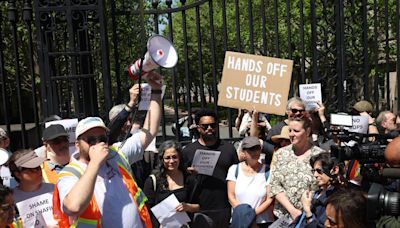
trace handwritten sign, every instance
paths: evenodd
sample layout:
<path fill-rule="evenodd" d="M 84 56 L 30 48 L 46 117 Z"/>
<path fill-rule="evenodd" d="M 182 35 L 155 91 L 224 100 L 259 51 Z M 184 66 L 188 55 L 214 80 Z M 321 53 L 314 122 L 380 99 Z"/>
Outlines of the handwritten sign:
<path fill-rule="evenodd" d="M 58 223 L 53 219 L 52 206 L 52 193 L 46 193 L 41 195 L 33 197 L 23 201 L 19 202 L 16 204 L 24 225 L 24 227 L 41 227 L 42 226 L 47 227 L 46 225 L 55 225 Z M 42 224 L 44 219 L 45 222 L 46 220 L 46 224 Z M 41 215 L 43 218 L 42 220 Z"/>
<path fill-rule="evenodd" d="M 316 107 L 318 107 L 316 103 L 318 102 L 322 102 L 321 85 L 320 83 L 315 83 L 313 84 L 303 84 L 299 85 L 299 91 L 300 97 L 306 104 L 306 108 L 307 110 L 311 110 L 315 108 Z"/>
<path fill-rule="evenodd" d="M 350 132 L 354 132 L 358 133 L 367 134 L 368 132 L 368 116 L 352 116 L 352 126 L 349 130 Z"/>
<path fill-rule="evenodd" d="M 211 176 L 213 173 L 214 169 L 219 157 L 221 152 L 220 151 L 202 150 L 196 150 L 193 160 L 192 165 L 199 174 L 202 174 Z"/>
<path fill-rule="evenodd" d="M 287 103 L 293 65 L 293 61 L 289 60 L 232 52 L 226 51 L 225 60 L 219 94 L 218 105 L 228 107 L 245 109 L 281 115 L 285 115 L 286 103 Z"/>

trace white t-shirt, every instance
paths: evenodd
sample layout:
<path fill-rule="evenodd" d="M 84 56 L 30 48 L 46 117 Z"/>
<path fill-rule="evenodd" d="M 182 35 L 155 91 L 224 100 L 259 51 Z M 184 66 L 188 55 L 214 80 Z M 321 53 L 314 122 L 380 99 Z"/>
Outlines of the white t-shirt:
<path fill-rule="evenodd" d="M 14 177 L 12 177 L 11 173 L 8 167 L 3 165 L 1 166 L 0 167 L 0 175 L 2 179 L 3 183 L 3 185 L 11 188 L 15 188 L 18 184 Z"/>
<path fill-rule="evenodd" d="M 254 209 L 258 207 L 264 200 L 266 196 L 266 192 L 267 182 L 265 178 L 265 165 L 261 168 L 257 174 L 253 176 L 246 176 L 243 172 L 240 165 L 239 168 L 237 177 L 236 179 L 235 175 L 237 163 L 229 168 L 226 180 L 235 182 L 235 195 L 237 200 L 241 203 L 245 203 L 250 205 Z M 272 207 L 270 205 L 263 213 L 259 214 L 256 218 L 256 223 L 261 224 L 261 223 L 272 222 L 274 221 L 274 219 L 272 211 Z"/>
<path fill-rule="evenodd" d="M 118 154 L 112 153 L 107 160 L 101 167 L 97 176 L 94 192 L 95 198 L 101 214 L 102 216 L 102 227 L 109 227 L 140 228 L 144 227 L 139 216 L 136 204 L 124 184 L 122 177 L 118 171 L 117 158 Z M 142 149 L 139 137 L 139 134 L 132 135 L 121 149 L 121 150 L 127 157 L 130 162 L 138 160 L 142 154 Z M 74 185 L 78 182 L 78 178 L 74 176 L 63 176 L 58 181 L 58 187 L 62 206 L 65 197 L 70 191 Z M 79 164 L 82 169 L 86 171 L 87 165 L 76 160 L 78 156 L 78 153 L 74 153 L 71 159 L 73 162 Z M 62 208 L 63 212 L 66 209 Z"/>

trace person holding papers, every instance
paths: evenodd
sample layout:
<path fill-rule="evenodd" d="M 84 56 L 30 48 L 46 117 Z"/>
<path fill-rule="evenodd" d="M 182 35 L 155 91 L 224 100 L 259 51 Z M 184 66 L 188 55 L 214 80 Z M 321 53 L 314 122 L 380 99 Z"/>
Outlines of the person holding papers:
<path fill-rule="evenodd" d="M 260 227 L 266 227 L 274 221 L 271 204 L 273 199 L 267 196 L 267 179 L 269 176 L 269 165 L 262 164 L 259 161 L 261 150 L 261 145 L 259 139 L 256 137 L 250 136 L 243 139 L 242 144 L 242 149 L 245 155 L 245 160 L 238 164 L 232 165 L 229 169 L 227 177 L 228 199 L 234 211 L 239 204 L 249 204 L 255 211 L 256 216 L 255 223 Z"/>
<path fill-rule="evenodd" d="M 9 161 L 9 166 L 12 174 L 18 182 L 18 186 L 13 191 L 13 197 L 15 201 L 23 223 L 27 227 L 32 227 L 39 218 L 40 215 L 43 220 L 41 225 L 45 225 L 48 227 L 52 227 L 57 226 L 57 222 L 52 218 L 52 196 L 54 189 L 54 184 L 46 183 L 43 182 L 41 167 L 40 166 L 46 159 L 42 157 L 38 157 L 35 151 L 23 149 L 14 152 Z M 34 214 L 36 216 L 31 216 L 30 214 Z"/>
<path fill-rule="evenodd" d="M 160 145 L 158 156 L 159 158 L 159 167 L 146 179 L 144 187 L 144 192 L 148 199 L 147 205 L 149 209 L 162 201 L 173 193 L 180 203 L 176 207 L 176 212 L 184 212 L 193 213 L 199 211 L 200 206 L 197 202 L 198 200 L 195 194 L 195 187 L 196 183 L 195 178 L 189 175 L 184 167 L 182 157 L 182 151 L 181 146 L 176 141 L 168 140 Z M 153 216 L 152 219 L 153 227 L 159 227 L 159 223 Z"/>
<path fill-rule="evenodd" d="M 220 153 L 215 165 L 212 175 L 197 174 L 198 186 L 199 193 L 200 213 L 195 213 L 192 227 L 197 227 L 201 226 L 208 227 L 228 227 L 231 214 L 231 207 L 229 203 L 227 195 L 226 178 L 227 173 L 230 166 L 238 163 L 238 157 L 235 149 L 233 145 L 218 138 L 218 126 L 216 114 L 213 110 L 203 109 L 195 114 L 195 121 L 199 134 L 199 138 L 194 142 L 186 146 L 183 151 L 184 162 L 190 172 L 198 173 L 197 172 L 192 165 L 196 152 L 213 151 L 210 153 Z M 200 221 L 207 222 L 200 224 Z"/>

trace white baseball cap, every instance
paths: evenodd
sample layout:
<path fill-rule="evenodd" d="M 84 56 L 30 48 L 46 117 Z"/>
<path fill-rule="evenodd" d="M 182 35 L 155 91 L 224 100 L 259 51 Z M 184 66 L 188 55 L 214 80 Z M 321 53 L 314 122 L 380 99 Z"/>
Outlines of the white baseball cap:
<path fill-rule="evenodd" d="M 100 127 L 106 130 L 107 131 L 109 130 L 105 125 L 102 119 L 98 117 L 88 117 L 79 121 L 77 126 L 75 136 L 76 134 L 76 139 L 81 135 L 87 131 L 91 129 L 96 127 Z"/>

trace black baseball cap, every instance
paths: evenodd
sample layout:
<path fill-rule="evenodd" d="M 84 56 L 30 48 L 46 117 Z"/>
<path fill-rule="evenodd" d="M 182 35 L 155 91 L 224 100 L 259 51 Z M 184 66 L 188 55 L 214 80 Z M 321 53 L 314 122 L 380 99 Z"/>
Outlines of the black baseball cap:
<path fill-rule="evenodd" d="M 59 124 L 54 124 L 44 129 L 43 133 L 42 140 L 45 141 L 51 140 L 61 136 L 67 136 L 68 138 L 68 134 L 63 126 Z"/>

